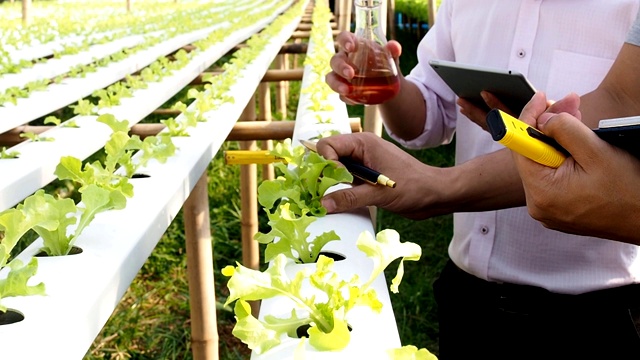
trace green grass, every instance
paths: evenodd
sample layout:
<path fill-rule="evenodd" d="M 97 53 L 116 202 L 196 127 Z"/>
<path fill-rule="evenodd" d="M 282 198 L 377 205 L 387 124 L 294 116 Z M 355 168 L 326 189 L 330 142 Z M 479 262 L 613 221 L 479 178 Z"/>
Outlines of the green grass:
<path fill-rule="evenodd" d="M 85 360 L 106 359 L 192 359 L 190 343 L 189 295 L 188 290 L 182 214 L 179 214 L 159 242 L 86 355 Z M 390 294 L 402 343 L 425 347 L 437 354 L 437 318 L 431 285 L 447 258 L 447 248 L 452 232 L 452 216 L 443 216 L 419 222 L 403 218 L 380 209 L 377 214 L 377 230 L 392 228 L 400 233 L 402 241 L 411 241 L 422 245 L 423 255 L 419 262 L 406 262 L 405 275 L 399 294 Z M 208 169 L 211 230 L 213 236 L 216 295 L 219 302 L 226 298 L 226 279 L 220 273 L 220 269 L 241 259 L 239 167 L 225 165 L 219 152 Z M 220 339 L 220 360 L 249 359 L 248 349 L 230 334 L 234 323 L 232 312 L 219 308 L 217 314 Z M 448 145 L 437 149 L 409 152 L 426 163 L 438 166 L 450 166 L 453 162 L 453 145 Z M 416 35 L 399 31 L 395 34 L 404 47 L 401 66 L 405 75 L 415 63 Z M 294 119 L 300 83 L 291 82 L 288 113 L 285 118 Z M 362 116 L 362 106 L 348 106 L 350 116 Z M 260 217 L 261 230 L 265 227 L 266 221 L 261 212 Z M 237 143 L 225 143 L 224 148 L 237 148 Z"/>

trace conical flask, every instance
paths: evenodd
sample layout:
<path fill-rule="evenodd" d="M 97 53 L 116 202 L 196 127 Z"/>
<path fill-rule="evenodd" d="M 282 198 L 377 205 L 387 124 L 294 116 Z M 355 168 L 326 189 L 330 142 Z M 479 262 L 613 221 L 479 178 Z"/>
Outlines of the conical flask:
<path fill-rule="evenodd" d="M 355 33 L 358 42 L 356 51 L 349 54 L 349 60 L 355 71 L 355 76 L 350 82 L 347 98 L 360 104 L 379 104 L 395 96 L 398 92 L 400 87 L 397 66 L 391 55 L 385 46 L 387 41 L 382 29 L 381 16 L 381 0 L 355 0 L 355 8 L 356 24 Z"/>

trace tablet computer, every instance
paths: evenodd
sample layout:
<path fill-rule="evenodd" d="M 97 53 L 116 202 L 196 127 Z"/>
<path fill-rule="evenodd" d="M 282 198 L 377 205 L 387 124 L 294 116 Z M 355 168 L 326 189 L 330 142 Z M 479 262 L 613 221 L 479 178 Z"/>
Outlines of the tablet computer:
<path fill-rule="evenodd" d="M 531 83 L 520 73 L 511 71 L 465 64 L 442 60 L 432 60 L 428 62 L 435 71 L 449 86 L 460 98 L 464 98 L 480 108 L 490 110 L 480 95 L 480 91 L 487 91 L 492 93 L 500 99 L 504 105 L 515 114 L 519 114 L 535 93 L 535 89 Z"/>
<path fill-rule="evenodd" d="M 636 157 L 640 158 L 640 116 L 633 116 L 631 117 L 617 118 L 600 120 L 598 128 L 593 130 L 599 137 L 613 145 L 620 147 Z"/>

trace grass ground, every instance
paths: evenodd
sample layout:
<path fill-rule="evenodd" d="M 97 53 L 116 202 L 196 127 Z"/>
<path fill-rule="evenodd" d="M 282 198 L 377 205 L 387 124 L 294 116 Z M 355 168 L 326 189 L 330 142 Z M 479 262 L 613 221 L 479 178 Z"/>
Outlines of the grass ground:
<path fill-rule="evenodd" d="M 189 296 L 186 278 L 186 257 L 184 251 L 184 234 L 181 214 L 179 214 L 164 235 L 85 356 L 85 360 L 106 359 L 191 359 L 190 339 Z M 452 227 L 452 216 L 444 216 L 417 222 L 380 210 L 377 214 L 377 230 L 392 228 L 399 232 L 403 241 L 419 242 L 423 249 L 423 256 L 418 263 L 408 262 L 405 266 L 405 275 L 399 294 L 392 294 L 391 298 L 402 343 L 425 347 L 437 354 L 437 320 L 431 285 L 447 258 L 446 253 Z M 214 246 L 214 269 L 218 301 L 223 301 L 226 297 L 225 288 L 226 280 L 220 273 L 220 269 L 241 259 L 240 231 L 239 166 L 226 166 L 219 154 L 212 162 L 209 168 L 209 193 L 211 224 Z M 248 359 L 250 353 L 247 348 L 231 335 L 234 320 L 231 312 L 219 306 L 218 315 L 218 329 L 220 336 L 220 360 Z M 449 145 L 433 150 L 410 151 L 414 156 L 431 165 L 448 166 L 453 163 L 453 146 Z M 419 40 L 415 34 L 398 30 L 396 36 L 403 46 L 402 70 L 405 75 L 416 62 L 415 49 Z M 286 118 L 294 119 L 299 83 L 291 82 L 290 112 Z M 348 110 L 352 116 L 362 116 L 362 107 L 350 106 Z M 225 148 L 234 148 L 238 145 L 232 142 L 225 144 Z M 261 225 L 267 224 L 261 215 Z"/>

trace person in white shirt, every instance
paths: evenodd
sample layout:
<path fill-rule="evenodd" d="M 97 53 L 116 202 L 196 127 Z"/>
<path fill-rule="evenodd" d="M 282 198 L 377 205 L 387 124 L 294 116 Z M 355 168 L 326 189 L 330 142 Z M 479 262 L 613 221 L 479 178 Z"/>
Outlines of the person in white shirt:
<path fill-rule="evenodd" d="M 640 242 L 640 232 L 637 227 L 640 221 L 640 160 L 626 152 L 607 143 L 594 134 L 590 127 L 580 121 L 582 115 L 578 108 L 581 100 L 574 94 L 570 94 L 547 109 L 544 94 L 537 94 L 524 109 L 519 118 L 554 138 L 572 155 L 557 170 L 542 166 L 514 153 L 514 158 L 523 182 L 529 213 L 547 227 L 567 232 L 632 242 Z M 595 108 L 589 112 L 599 114 L 597 118 L 613 118 L 640 115 L 640 14 L 614 64 L 600 86 L 594 91 L 583 97 L 582 102 L 595 103 Z"/>
<path fill-rule="evenodd" d="M 619 359 L 640 357 L 640 284 L 640 248 L 634 244 L 566 234 L 547 229 L 528 215 L 523 190 L 512 155 L 480 128 L 458 111 L 455 95 L 428 65 L 430 58 L 518 71 L 553 100 L 573 90 L 582 95 L 596 88 L 611 66 L 638 11 L 638 1 L 601 1 L 541 0 L 501 1 L 443 0 L 435 24 L 418 46 L 418 64 L 401 82 L 400 94 L 380 105 L 386 130 L 395 139 L 407 148 L 432 147 L 450 142 L 456 136 L 456 167 L 437 168 L 422 164 L 392 144 L 369 134 L 342 135 L 319 140 L 319 153 L 330 159 L 348 155 L 396 180 L 395 190 L 363 185 L 331 193 L 322 200 L 329 213 L 373 204 L 416 219 L 454 212 L 454 235 L 449 248 L 450 261 L 433 287 L 440 311 L 440 359 L 465 359 L 482 356 L 494 359 L 553 358 L 592 358 L 598 356 Z M 346 61 L 346 53 L 353 49 L 353 36 L 344 32 L 337 38 L 341 51 L 331 60 L 332 72 L 325 77 L 330 87 L 342 95 L 347 95 L 346 82 L 354 73 Z M 392 40 L 387 47 L 396 58 L 400 56 L 401 46 Z"/>

